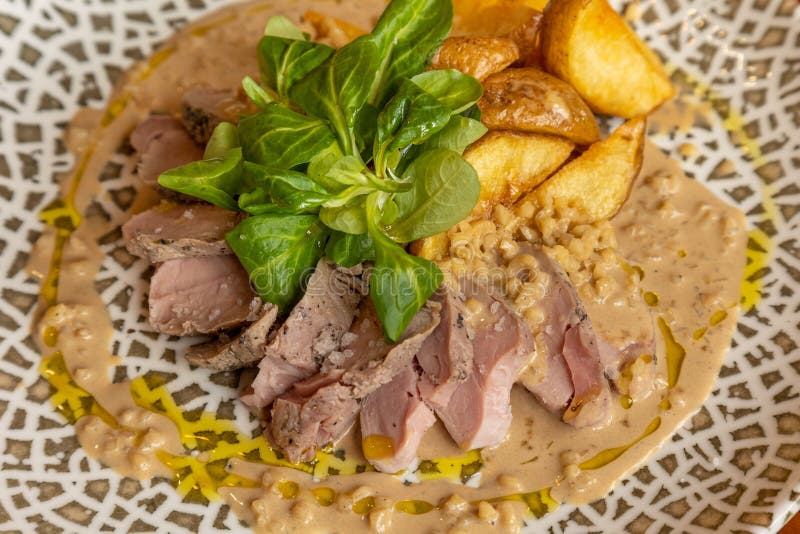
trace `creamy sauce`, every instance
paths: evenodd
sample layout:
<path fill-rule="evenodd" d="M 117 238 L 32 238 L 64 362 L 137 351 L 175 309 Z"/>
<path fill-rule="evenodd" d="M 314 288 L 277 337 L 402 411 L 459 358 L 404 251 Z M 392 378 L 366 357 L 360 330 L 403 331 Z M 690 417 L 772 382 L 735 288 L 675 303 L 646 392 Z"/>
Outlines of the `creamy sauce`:
<path fill-rule="evenodd" d="M 104 113 L 81 113 L 71 127 L 68 145 L 78 159 L 75 172 L 64 180 L 61 198 L 42 217 L 51 226 L 37 245 L 29 269 L 43 279 L 42 306 L 35 327 L 45 355 L 41 371 L 56 389 L 51 402 L 74 427 L 87 453 L 124 475 L 142 478 L 169 476 L 184 495 L 200 503 L 221 496 L 259 531 L 277 531 L 354 530 L 397 531 L 520 530 L 525 516 L 542 516 L 562 502 L 584 503 L 604 496 L 622 476 L 632 471 L 702 404 L 712 387 L 736 323 L 746 241 L 743 215 L 682 174 L 679 166 L 650 145 L 646 151 L 645 166 L 627 204 L 610 224 L 576 243 L 603 243 L 609 265 L 586 276 L 585 267 L 567 268 L 596 325 L 616 343 L 637 339 L 655 322 L 658 391 L 634 402 L 622 395 L 615 398 L 613 423 L 605 429 L 574 429 L 540 407 L 526 390 L 516 386 L 512 393 L 513 423 L 505 442 L 490 450 L 462 452 L 439 423 L 424 436 L 418 468 L 404 477 L 423 482 L 407 486 L 402 478 L 368 471 L 356 428 L 331 450 L 321 452 L 313 463 L 289 467 L 262 438 L 245 437 L 230 421 L 218 421 L 209 413 L 188 422 L 162 383 L 151 376 L 113 385 L 108 376 L 118 359 L 109 352 L 112 327 L 107 309 L 92 285 L 103 258 L 95 239 L 125 221 L 82 220 L 103 166 L 132 129 L 151 109 L 177 114 L 182 90 L 203 82 L 220 88 L 237 86 L 243 75 L 257 75 L 254 47 L 267 18 L 276 11 L 296 19 L 309 8 L 369 28 L 382 7 L 381 2 L 264 3 L 229 7 L 184 29 L 148 61 L 133 70 Z M 134 211 L 153 204 L 153 192 L 141 191 Z M 554 254 L 565 253 L 564 263 L 579 252 L 553 243 Z M 535 330 L 536 309 L 517 306 Z M 485 220 L 480 227 L 498 235 L 508 231 Z"/>

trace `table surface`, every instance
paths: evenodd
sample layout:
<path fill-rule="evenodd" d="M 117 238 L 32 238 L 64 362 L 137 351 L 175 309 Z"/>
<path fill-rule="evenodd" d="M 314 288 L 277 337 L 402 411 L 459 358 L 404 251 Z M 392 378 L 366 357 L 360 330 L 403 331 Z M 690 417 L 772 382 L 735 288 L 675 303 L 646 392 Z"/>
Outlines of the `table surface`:
<path fill-rule="evenodd" d="M 779 534 L 800 534 L 800 514 L 798 514 L 781 530 Z"/>

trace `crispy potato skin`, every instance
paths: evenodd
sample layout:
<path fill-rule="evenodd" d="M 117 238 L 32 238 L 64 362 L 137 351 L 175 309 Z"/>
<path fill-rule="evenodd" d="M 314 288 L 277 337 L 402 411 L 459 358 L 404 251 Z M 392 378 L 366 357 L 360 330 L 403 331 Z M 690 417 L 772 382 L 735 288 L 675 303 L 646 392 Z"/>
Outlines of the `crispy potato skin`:
<path fill-rule="evenodd" d="M 432 59 L 430 68 L 434 70 L 447 69 L 455 69 L 482 81 L 490 75 L 501 71 L 519 59 L 520 55 L 517 44 L 511 39 L 496 37 L 448 37 Z"/>
<path fill-rule="evenodd" d="M 483 83 L 484 93 L 478 104 L 482 112 L 482 121 L 491 130 L 512 130 L 561 136 L 581 145 L 587 145 L 599 140 L 599 128 L 594 115 L 588 106 L 570 85 L 542 71 L 532 68 L 506 70 L 488 77 Z"/>
<path fill-rule="evenodd" d="M 533 189 L 544 181 L 568 159 L 575 145 L 567 139 L 547 135 L 497 131 L 489 133 L 469 148 L 463 156 L 476 170 L 482 187 L 478 202 L 471 214 L 471 218 L 484 218 L 490 215 L 494 206 L 498 204 L 510 204 L 516 201 L 520 196 Z"/>
<path fill-rule="evenodd" d="M 633 31 L 605 0 L 557 0 L 549 3 L 544 12 L 540 37 L 545 69 L 571 84 L 596 112 L 630 118 L 647 114 L 674 95 L 675 91 L 657 56 Z"/>
<path fill-rule="evenodd" d="M 543 15 L 541 12 L 535 11 L 529 19 L 512 30 L 507 36 L 517 44 L 520 52 L 520 59 L 512 66 L 521 67 L 533 67 L 541 69 L 543 64 L 541 53 L 539 34 Z"/>
<path fill-rule="evenodd" d="M 646 131 L 646 120 L 643 116 L 628 121 L 615 130 L 608 138 L 592 145 L 579 157 L 568 163 L 536 189 L 524 197 L 520 202 L 532 202 L 539 207 L 562 204 L 575 208 L 573 224 L 588 224 L 609 219 L 617 213 L 627 199 L 633 184 L 641 169 Z"/>

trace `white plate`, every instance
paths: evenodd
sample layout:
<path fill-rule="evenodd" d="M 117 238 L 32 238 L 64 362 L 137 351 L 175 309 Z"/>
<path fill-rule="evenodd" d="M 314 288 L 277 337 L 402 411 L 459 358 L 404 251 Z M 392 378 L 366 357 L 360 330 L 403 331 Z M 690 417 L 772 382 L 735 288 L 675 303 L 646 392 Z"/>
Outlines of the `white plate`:
<path fill-rule="evenodd" d="M 676 70 L 676 81 L 688 73 L 716 109 L 709 126 L 654 139 L 677 156 L 684 142 L 700 148 L 698 155 L 683 159 L 685 170 L 747 213 L 751 231 L 750 258 L 769 258 L 762 269 L 750 268 L 750 274 L 762 284 L 759 306 L 743 314 L 717 386 L 704 407 L 648 464 L 621 483 L 606 499 L 581 507 L 566 506 L 531 524 L 530 531 L 661 532 L 715 530 L 727 532 L 776 531 L 800 505 L 800 231 L 800 9 L 796 0 L 642 0 L 636 29 Z M 38 373 L 39 356 L 29 336 L 29 323 L 39 287 L 23 270 L 31 243 L 42 229 L 35 215 L 56 195 L 55 174 L 68 170 L 73 162 L 59 143 L 63 127 L 80 105 L 103 106 L 117 76 L 135 60 L 146 56 L 175 29 L 222 2 L 184 1 L 127 2 L 47 0 L 3 1 L 0 12 L 0 390 L 0 529 L 33 532 L 216 531 L 243 527 L 218 501 L 205 506 L 184 503 L 165 479 L 141 483 L 122 478 L 87 457 L 46 398 L 46 384 Z M 98 277 L 117 329 L 114 347 L 130 377 L 153 369 L 178 374 L 169 386 L 173 393 L 193 384 L 186 363 L 169 361 L 181 343 L 146 334 L 138 325 L 144 287 L 135 283 L 144 265 L 122 266 L 109 257 Z M 132 190 L 114 164 L 109 165 L 99 204 L 113 213 Z M 232 390 L 199 378 L 205 393 L 184 405 L 215 410 Z M 247 421 L 243 407 L 234 407 L 238 420 Z M 108 243 L 103 249 L 111 253 L 120 243 Z M 757 250 L 765 241 L 771 245 L 766 252 Z"/>

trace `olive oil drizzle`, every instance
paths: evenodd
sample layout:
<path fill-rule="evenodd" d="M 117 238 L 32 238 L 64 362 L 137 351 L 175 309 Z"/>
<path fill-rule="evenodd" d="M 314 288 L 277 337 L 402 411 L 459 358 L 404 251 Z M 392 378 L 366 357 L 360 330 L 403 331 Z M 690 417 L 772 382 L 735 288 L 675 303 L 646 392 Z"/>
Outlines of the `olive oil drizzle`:
<path fill-rule="evenodd" d="M 646 428 L 643 433 L 631 442 L 621 446 L 604 450 L 587 460 L 582 462 L 577 466 L 583 471 L 598 469 L 607 465 L 621 456 L 627 451 L 650 435 L 657 431 L 661 424 L 661 417 L 656 417 Z"/>

